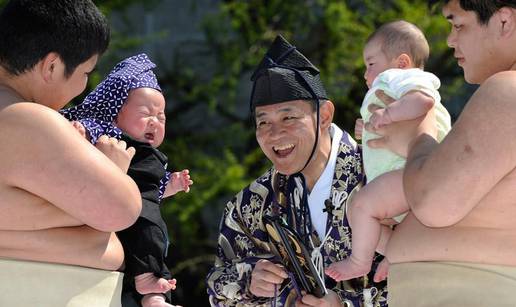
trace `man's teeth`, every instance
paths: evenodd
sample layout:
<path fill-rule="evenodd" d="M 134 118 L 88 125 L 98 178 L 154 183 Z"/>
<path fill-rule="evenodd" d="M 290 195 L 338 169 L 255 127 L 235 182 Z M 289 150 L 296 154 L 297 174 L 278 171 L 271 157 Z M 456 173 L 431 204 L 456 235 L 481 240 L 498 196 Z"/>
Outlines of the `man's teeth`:
<path fill-rule="evenodd" d="M 276 151 L 279 151 L 291 149 L 295 146 L 292 144 L 286 144 L 282 145 L 275 146 L 272 148 Z"/>

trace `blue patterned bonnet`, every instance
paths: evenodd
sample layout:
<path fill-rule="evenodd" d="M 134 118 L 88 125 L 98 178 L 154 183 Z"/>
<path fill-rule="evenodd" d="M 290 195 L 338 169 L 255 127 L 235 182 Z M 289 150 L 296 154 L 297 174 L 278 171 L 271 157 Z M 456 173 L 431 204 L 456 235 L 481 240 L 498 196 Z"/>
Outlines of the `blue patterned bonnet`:
<path fill-rule="evenodd" d="M 131 89 L 142 88 L 152 88 L 161 91 L 156 76 L 152 70 L 156 66 L 144 52 L 137 55 L 129 57 L 117 64 L 109 74 L 84 100 L 81 104 L 73 107 L 61 110 L 60 113 L 69 120 L 73 120 L 92 119 L 106 123 L 112 123 L 116 118 L 127 98 Z"/>

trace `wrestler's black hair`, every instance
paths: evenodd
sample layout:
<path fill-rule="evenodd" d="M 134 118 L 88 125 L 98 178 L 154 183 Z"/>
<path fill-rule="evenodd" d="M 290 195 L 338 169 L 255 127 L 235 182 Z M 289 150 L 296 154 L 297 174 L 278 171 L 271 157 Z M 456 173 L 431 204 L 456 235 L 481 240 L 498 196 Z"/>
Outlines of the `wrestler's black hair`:
<path fill-rule="evenodd" d="M 498 11 L 501 7 L 509 7 L 516 8 L 516 1 L 512 0 L 459 0 L 460 7 L 466 11 L 474 11 L 477 16 L 478 22 L 483 25 L 486 25 L 494 13 Z M 447 3 L 451 0 L 429 0 L 428 2 L 431 7 L 436 3 L 441 2 Z"/>
<path fill-rule="evenodd" d="M 65 66 L 65 77 L 69 77 L 75 70 L 79 64 L 83 63 L 95 55 L 100 55 L 106 50 L 109 43 L 110 31 L 106 19 L 91 0 L 10 0 L 5 6 L 0 14 L 0 65 L 9 73 L 13 75 L 19 75 L 33 68 L 37 63 L 51 52 L 55 52 L 59 55 Z"/>

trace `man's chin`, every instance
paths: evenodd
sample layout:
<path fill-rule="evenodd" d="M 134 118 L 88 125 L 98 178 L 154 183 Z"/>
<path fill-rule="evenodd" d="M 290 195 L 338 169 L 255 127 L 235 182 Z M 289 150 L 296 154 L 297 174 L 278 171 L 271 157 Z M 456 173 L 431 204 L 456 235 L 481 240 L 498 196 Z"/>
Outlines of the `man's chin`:
<path fill-rule="evenodd" d="M 284 167 L 275 164 L 274 166 L 275 170 L 284 175 L 290 176 L 290 175 L 298 173 L 301 169 L 299 168 L 288 167 Z"/>

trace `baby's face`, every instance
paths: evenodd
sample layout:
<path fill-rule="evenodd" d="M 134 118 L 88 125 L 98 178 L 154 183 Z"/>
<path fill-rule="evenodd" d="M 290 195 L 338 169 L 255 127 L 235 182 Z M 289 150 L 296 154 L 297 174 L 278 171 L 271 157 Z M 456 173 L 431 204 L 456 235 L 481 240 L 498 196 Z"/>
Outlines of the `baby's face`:
<path fill-rule="evenodd" d="M 363 53 L 364 61 L 366 66 L 366 70 L 364 76 L 368 88 L 371 88 L 373 82 L 376 77 L 381 73 L 389 69 L 393 68 L 397 68 L 396 59 L 389 60 L 381 48 L 381 43 L 374 39 L 367 43 L 364 49 Z"/>
<path fill-rule="evenodd" d="M 116 126 L 133 138 L 142 142 L 149 143 L 152 147 L 156 148 L 163 142 L 165 129 L 165 99 L 160 91 L 150 88 L 138 88 L 130 91 L 127 99 L 120 111 L 115 122 Z"/>

